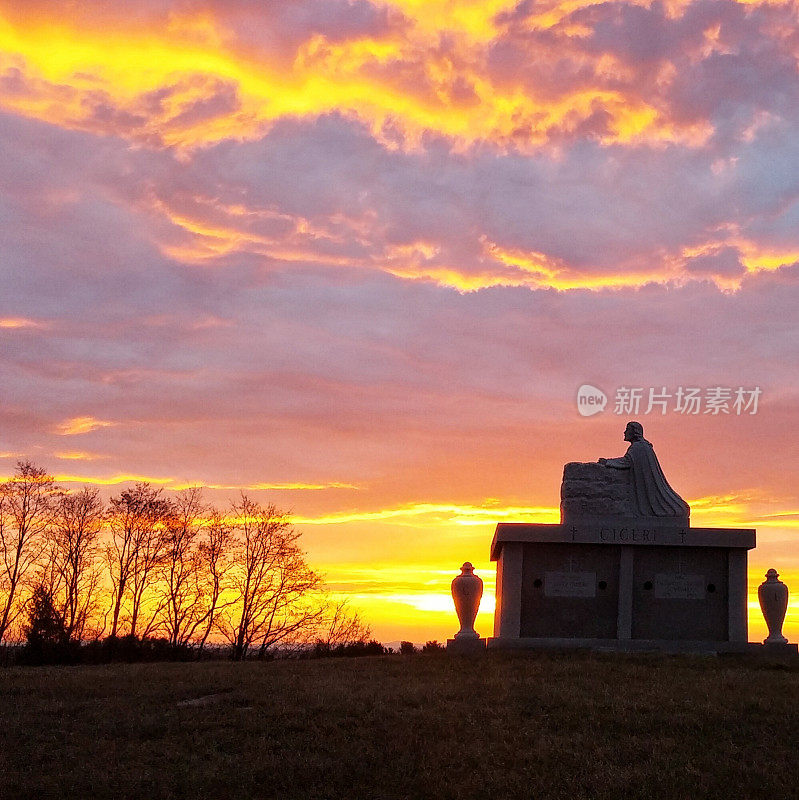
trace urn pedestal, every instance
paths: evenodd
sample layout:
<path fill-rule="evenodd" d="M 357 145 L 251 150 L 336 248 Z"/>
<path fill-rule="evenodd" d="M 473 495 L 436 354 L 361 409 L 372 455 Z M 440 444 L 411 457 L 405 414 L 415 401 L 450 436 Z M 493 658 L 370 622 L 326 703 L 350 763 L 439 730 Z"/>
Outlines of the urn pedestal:
<path fill-rule="evenodd" d="M 788 640 L 782 633 L 782 628 L 788 605 L 788 587 L 779 579 L 779 575 L 775 569 L 769 569 L 766 574 L 766 580 L 758 587 L 758 597 L 761 609 L 767 625 L 769 634 L 764 641 L 765 646 L 774 644 L 781 645 L 787 644 Z"/>
<path fill-rule="evenodd" d="M 475 575 L 473 565 L 469 562 L 465 562 L 461 568 L 461 574 L 454 578 L 451 585 L 452 596 L 460 625 L 460 629 L 451 640 L 447 642 L 447 651 L 463 653 L 483 651 L 485 647 L 485 640 L 481 638 L 474 628 L 474 624 L 479 607 L 483 591 L 483 581 L 479 576 Z"/>
<path fill-rule="evenodd" d="M 455 634 L 455 639 L 480 639 L 479 635 L 474 628 L 474 624 L 482 595 L 483 589 L 482 579 L 475 575 L 473 565 L 469 562 L 465 562 L 461 568 L 461 574 L 454 578 L 451 585 L 451 591 L 460 626 L 459 632 Z"/>

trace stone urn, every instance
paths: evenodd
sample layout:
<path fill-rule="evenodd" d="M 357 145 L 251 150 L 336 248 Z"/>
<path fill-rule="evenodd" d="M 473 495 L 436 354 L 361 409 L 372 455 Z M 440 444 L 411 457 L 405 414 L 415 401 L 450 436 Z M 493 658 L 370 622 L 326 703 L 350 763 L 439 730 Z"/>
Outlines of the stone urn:
<path fill-rule="evenodd" d="M 465 562 L 461 568 L 461 574 L 454 578 L 451 585 L 451 590 L 457 615 L 461 628 L 455 635 L 455 640 L 474 639 L 480 639 L 479 635 L 474 628 L 474 623 L 479 607 L 483 591 L 483 582 L 481 578 L 474 574 L 474 566 L 469 562 Z"/>
<path fill-rule="evenodd" d="M 782 634 L 782 627 L 788 604 L 788 588 L 779 578 L 778 572 L 774 569 L 769 569 L 766 574 L 766 580 L 758 587 L 758 597 L 763 615 L 767 624 L 769 633 L 768 637 L 764 640 L 764 644 L 786 644 L 788 640 Z"/>

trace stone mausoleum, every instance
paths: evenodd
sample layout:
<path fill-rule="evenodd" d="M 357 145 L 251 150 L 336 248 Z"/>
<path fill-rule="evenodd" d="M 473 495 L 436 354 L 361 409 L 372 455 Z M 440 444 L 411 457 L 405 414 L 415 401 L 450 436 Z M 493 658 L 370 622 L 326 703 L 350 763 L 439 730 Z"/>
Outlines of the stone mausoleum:
<path fill-rule="evenodd" d="M 735 651 L 747 648 L 747 552 L 755 546 L 755 529 L 691 528 L 689 507 L 667 482 L 651 444 L 643 438 L 643 427 L 632 421 L 624 432 L 629 445 L 624 457 L 565 465 L 561 490 L 561 524 L 498 523 L 491 548 L 491 559 L 497 562 L 496 606 L 493 638 L 488 640 L 488 647 L 501 648 L 568 646 L 633 650 L 638 649 Z"/>

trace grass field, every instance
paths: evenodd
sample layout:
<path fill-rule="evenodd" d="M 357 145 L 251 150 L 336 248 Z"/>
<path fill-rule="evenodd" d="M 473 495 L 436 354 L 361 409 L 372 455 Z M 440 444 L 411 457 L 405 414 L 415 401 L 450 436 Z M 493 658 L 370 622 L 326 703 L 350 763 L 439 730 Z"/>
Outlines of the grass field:
<path fill-rule="evenodd" d="M 476 660 L 427 655 L 294 662 L 119 665 L 63 668 L 13 668 L 0 671 L 1 700 L 0 798 L 11 798 L 473 798 L 767 798 L 774 800 L 799 797 L 799 666 L 740 659 L 574 654 L 493 654 Z"/>

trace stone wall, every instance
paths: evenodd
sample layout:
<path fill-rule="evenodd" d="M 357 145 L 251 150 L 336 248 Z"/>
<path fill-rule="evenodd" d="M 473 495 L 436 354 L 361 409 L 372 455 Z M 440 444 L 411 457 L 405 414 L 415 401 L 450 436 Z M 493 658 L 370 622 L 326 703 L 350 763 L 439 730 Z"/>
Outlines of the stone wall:
<path fill-rule="evenodd" d="M 561 520 L 566 520 L 589 517 L 633 517 L 637 515 L 631 481 L 631 471 L 612 468 L 595 462 L 588 463 L 570 462 L 565 465 L 561 487 Z"/>

